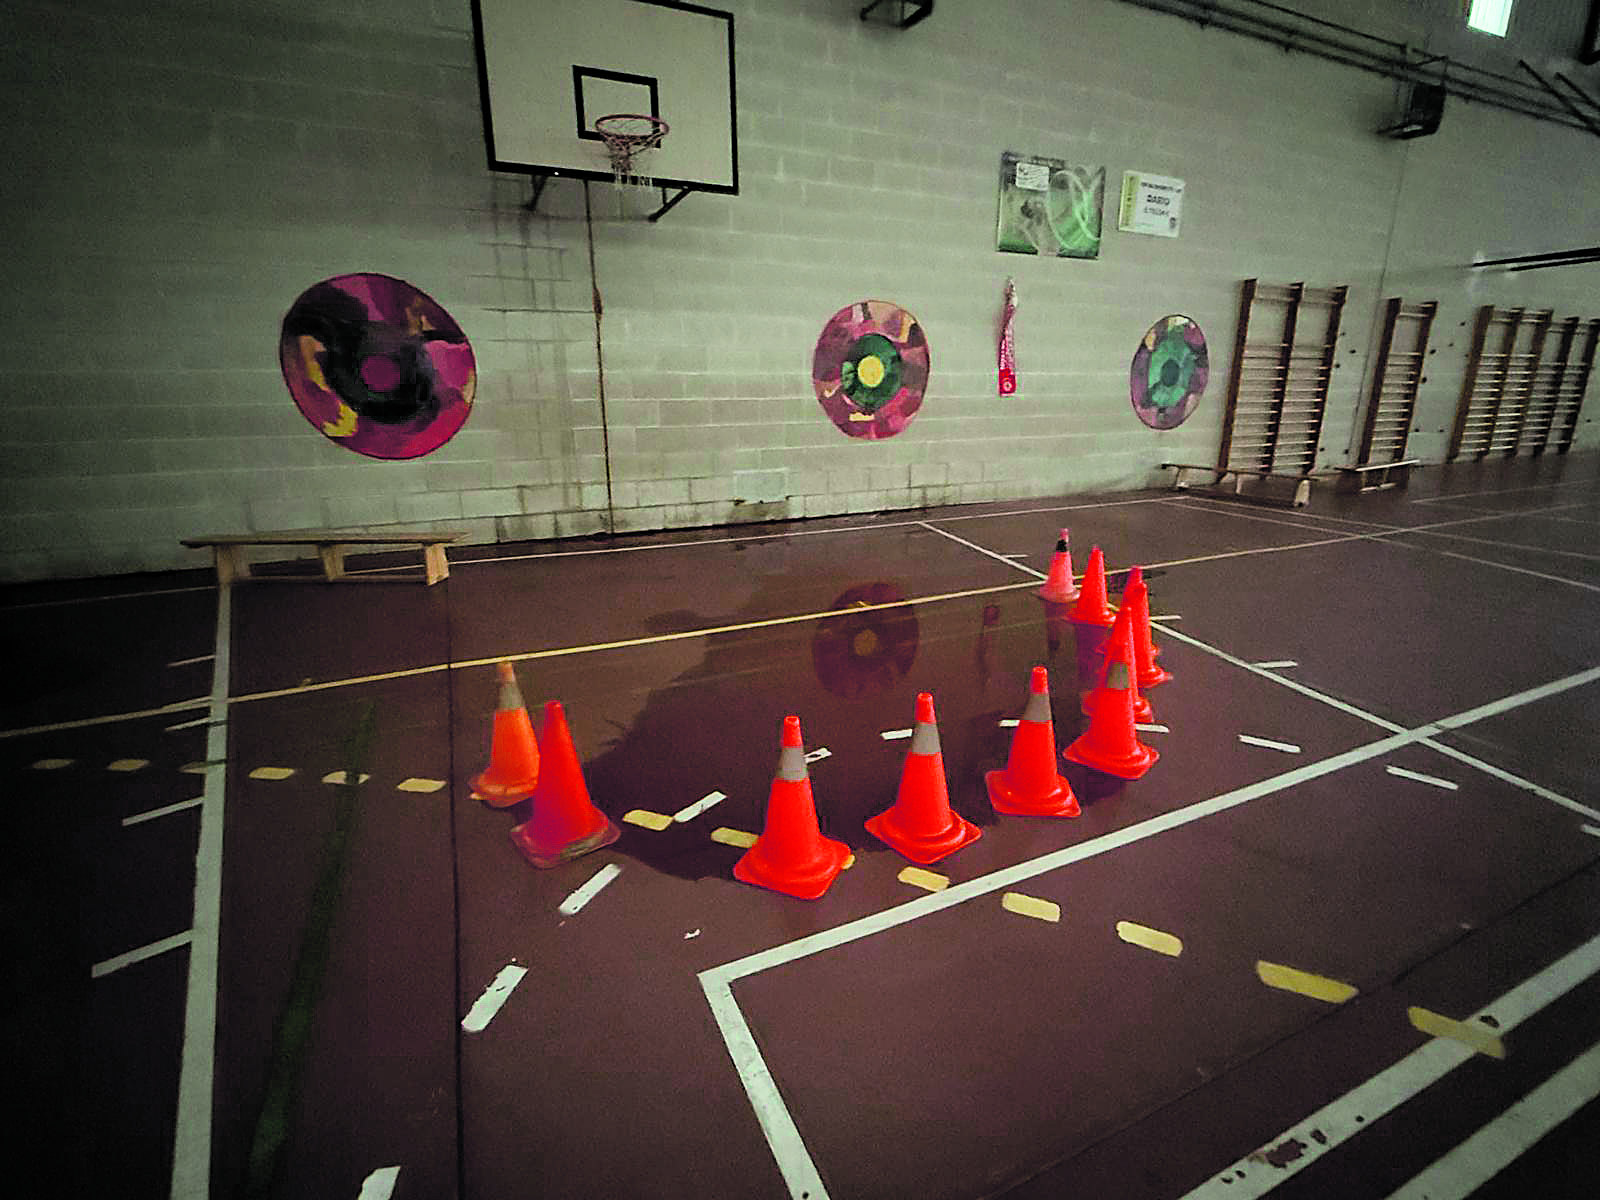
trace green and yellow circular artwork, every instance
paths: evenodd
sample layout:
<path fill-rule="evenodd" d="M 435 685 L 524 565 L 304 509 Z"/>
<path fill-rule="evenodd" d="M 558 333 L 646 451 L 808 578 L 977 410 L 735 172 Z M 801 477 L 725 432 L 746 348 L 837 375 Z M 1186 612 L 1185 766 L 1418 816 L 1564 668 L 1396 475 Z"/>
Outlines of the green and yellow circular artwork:
<path fill-rule="evenodd" d="M 910 313 L 886 301 L 866 300 L 839 310 L 827 323 L 813 353 L 812 378 L 818 401 L 835 425 L 848 436 L 871 439 L 889 438 L 902 431 L 920 407 L 929 374 L 929 347 L 921 326 Z"/>
<path fill-rule="evenodd" d="M 1132 406 L 1142 422 L 1151 428 L 1162 430 L 1175 428 L 1190 416 L 1198 404 L 1209 378 L 1208 350 L 1203 332 L 1192 319 L 1182 315 L 1169 315 L 1156 322 L 1144 335 L 1133 357 L 1130 370 L 1130 395 Z"/>

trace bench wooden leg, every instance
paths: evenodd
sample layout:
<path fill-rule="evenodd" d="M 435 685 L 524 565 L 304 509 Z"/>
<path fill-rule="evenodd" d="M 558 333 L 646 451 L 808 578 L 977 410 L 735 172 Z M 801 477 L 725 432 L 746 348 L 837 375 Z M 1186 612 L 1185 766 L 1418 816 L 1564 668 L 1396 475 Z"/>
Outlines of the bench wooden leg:
<path fill-rule="evenodd" d="M 426 583 L 430 586 L 448 577 L 449 573 L 445 544 L 441 543 L 424 544 L 424 552 Z"/>
<path fill-rule="evenodd" d="M 243 548 L 236 545 L 215 545 L 213 551 L 219 586 L 223 587 L 230 586 L 237 581 L 250 578 L 250 570 L 243 554 Z"/>
<path fill-rule="evenodd" d="M 319 544 L 318 550 L 325 576 L 328 581 L 339 581 L 345 577 L 344 562 L 346 547 L 338 544 Z"/>

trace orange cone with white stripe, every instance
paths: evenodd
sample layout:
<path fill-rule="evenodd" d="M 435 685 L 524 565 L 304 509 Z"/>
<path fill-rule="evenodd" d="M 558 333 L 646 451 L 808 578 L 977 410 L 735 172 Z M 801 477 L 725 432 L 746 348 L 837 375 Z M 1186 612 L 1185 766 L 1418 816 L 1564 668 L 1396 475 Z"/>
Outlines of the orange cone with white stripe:
<path fill-rule="evenodd" d="M 497 666 L 500 691 L 493 727 L 490 762 L 487 768 L 470 782 L 475 794 L 493 807 L 502 808 L 517 804 L 534 792 L 540 772 L 540 752 L 511 662 L 502 660 Z"/>
<path fill-rule="evenodd" d="M 951 810 L 932 698 L 926 691 L 916 697 L 915 723 L 909 752 L 905 761 L 895 804 L 890 809 L 865 821 L 866 829 L 914 863 L 925 865 L 937 862 L 981 837 L 981 830 Z"/>
<path fill-rule="evenodd" d="M 1133 635 L 1137 684 L 1143 690 L 1171 680 L 1172 674 L 1159 666 L 1154 660 L 1161 650 L 1153 644 L 1149 605 L 1149 590 L 1138 565 L 1130 569 L 1128 580 L 1123 592 L 1124 602 L 1133 608 Z M 1141 716 L 1140 720 L 1149 720 Z"/>
<path fill-rule="evenodd" d="M 1131 607 L 1125 604 L 1117 615 L 1107 650 L 1107 662 L 1104 680 L 1089 699 L 1090 725 L 1086 732 L 1063 751 L 1064 758 L 1110 775 L 1130 780 L 1140 778 L 1159 757 L 1157 751 L 1139 742 L 1134 728 L 1137 687 L 1134 675 Z"/>
<path fill-rule="evenodd" d="M 1082 585 L 1075 605 L 1069 614 L 1069 619 L 1077 624 L 1098 626 L 1108 628 L 1113 624 L 1114 616 L 1108 605 L 1104 554 L 1096 544 L 1091 550 Z"/>
<path fill-rule="evenodd" d="M 537 868 L 551 868 L 617 841 L 621 833 L 615 824 L 592 803 L 582 771 L 581 764 L 560 702 L 550 701 L 545 705 L 542 729 L 545 755 L 538 785 L 533 795 L 531 818 L 509 831 L 515 847 Z"/>
<path fill-rule="evenodd" d="M 1075 817 L 1080 815 L 1080 808 L 1068 780 L 1057 773 L 1055 765 L 1055 745 L 1046 667 L 1036 665 L 1032 670 L 1027 705 L 1014 733 L 1006 769 L 985 773 L 985 783 L 992 806 L 998 812 L 1010 815 L 1054 817 Z"/>
<path fill-rule="evenodd" d="M 733 875 L 741 881 L 803 899 L 815 899 L 826 893 L 851 853 L 842 842 L 822 837 L 806 766 L 799 717 L 791 715 L 784 719 L 778 768 L 771 787 L 763 833 L 734 866 Z"/>
<path fill-rule="evenodd" d="M 1062 528 L 1049 567 L 1047 578 L 1037 594 L 1047 600 L 1057 602 L 1072 602 L 1078 595 L 1078 588 L 1074 582 L 1068 529 Z"/>

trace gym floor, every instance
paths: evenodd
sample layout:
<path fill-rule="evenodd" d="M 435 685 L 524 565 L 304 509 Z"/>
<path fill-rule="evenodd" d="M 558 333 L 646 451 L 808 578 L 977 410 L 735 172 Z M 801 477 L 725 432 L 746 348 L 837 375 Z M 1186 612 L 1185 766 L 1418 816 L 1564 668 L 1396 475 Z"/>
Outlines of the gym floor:
<path fill-rule="evenodd" d="M 341 1197 L 1055 1197 L 1592 1196 L 1600 1120 L 1600 455 L 1420 470 L 1407 490 L 1340 497 L 1328 485 L 1297 511 L 1163 490 L 564 543 L 458 548 L 444 584 L 240 584 L 219 595 L 209 572 L 10 587 L 0 599 L 12 685 L 0 710 L 0 774 L 5 780 L 6 1047 L 23 1113 L 15 1162 L 49 1155 L 39 1195 Z M 1076 819 L 998 817 L 981 776 L 1004 763 L 1033 665 L 1049 667 L 1057 745 L 1081 731 L 1075 634 L 1035 596 L 1061 527 L 1070 527 L 1076 568 L 1098 544 L 1113 574 L 1144 565 L 1167 683 L 1150 690 L 1158 764 L 1131 784 L 1063 763 L 1084 808 Z M 594 800 L 623 830 L 617 843 L 551 870 L 533 870 L 506 836 L 528 806 L 495 811 L 472 797 L 469 781 L 488 761 L 498 659 L 513 660 L 530 711 L 562 701 Z M 822 829 L 856 856 L 821 900 L 799 901 L 733 880 L 739 850 L 713 830 L 760 831 L 784 715 L 801 717 Z M 942 892 L 901 882 L 904 860 L 861 827 L 894 797 L 917 692 L 934 694 L 952 803 L 984 836 L 941 864 Z M 661 831 L 623 820 L 634 809 L 672 815 L 716 791 L 725 798 Z M 1002 905 L 1010 891 L 1060 905 L 1053 922 Z M 563 902 L 611 865 L 621 870 L 582 904 Z M 411 556 L 351 560 L 375 579 Z"/>

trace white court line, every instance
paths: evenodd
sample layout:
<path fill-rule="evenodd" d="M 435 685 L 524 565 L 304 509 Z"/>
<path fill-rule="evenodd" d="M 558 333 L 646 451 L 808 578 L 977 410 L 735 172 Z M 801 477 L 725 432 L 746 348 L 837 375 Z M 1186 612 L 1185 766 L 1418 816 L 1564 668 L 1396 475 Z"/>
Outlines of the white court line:
<path fill-rule="evenodd" d="M 1400 767 L 1391 765 L 1386 767 L 1386 773 L 1430 785 L 1447 790 L 1459 790 L 1459 785 L 1452 781 L 1416 772 Z"/>
<path fill-rule="evenodd" d="M 1162 733 L 1170 733 L 1170 729 L 1167 725 L 1156 723 L 1136 723 L 1134 727 L 1136 731 Z"/>
<path fill-rule="evenodd" d="M 1272 749 L 1286 753 L 1297 754 L 1302 752 L 1302 747 L 1298 745 L 1239 733 L 1238 739 L 1241 743 L 1258 747 Z"/>
<path fill-rule="evenodd" d="M 164 731 L 169 732 L 175 732 L 208 724 L 211 719 L 209 715 L 208 716 L 164 727 Z"/>
<path fill-rule="evenodd" d="M 357 1200 L 391 1200 L 401 1168 L 400 1166 L 389 1166 L 374 1170 L 364 1180 Z"/>
<path fill-rule="evenodd" d="M 880 732 L 880 738 L 885 741 L 910 739 L 915 731 L 911 728 L 905 728 L 903 729 L 887 730 Z"/>
<path fill-rule="evenodd" d="M 1259 669 L 1265 670 L 1286 669 L 1298 667 L 1298 662 L 1293 660 L 1274 660 L 1253 663 L 1251 665 Z"/>
<path fill-rule="evenodd" d="M 1011 557 L 995 552 L 924 521 L 917 523 L 924 528 L 974 550 L 1003 564 L 1025 572 L 1041 580 L 1046 579 L 1047 575 Z"/>
<path fill-rule="evenodd" d="M 473 1004 L 461 1023 L 461 1028 L 468 1033 L 481 1032 L 491 1021 L 527 972 L 527 968 L 513 963 L 502 968 Z"/>
<path fill-rule="evenodd" d="M 221 875 L 225 802 L 228 691 L 231 667 L 231 586 L 219 586 L 206 749 L 200 825 L 195 861 L 193 940 L 190 950 L 170 1200 L 206 1200 L 209 1194 L 219 955 Z"/>
<path fill-rule="evenodd" d="M 131 965 L 162 954 L 190 943 L 193 930 L 179 933 L 102 961 L 93 965 L 91 972 L 92 978 L 100 978 Z"/>
<path fill-rule="evenodd" d="M 1489 491 L 1457 493 L 1407 501 L 1414 504 L 1442 503 L 1479 496 L 1514 494 L 1531 491 L 1551 490 L 1556 488 L 1588 485 L 1595 486 L 1599 481 L 1592 479 L 1586 479 Z"/>
<path fill-rule="evenodd" d="M 201 796 L 159 808 L 142 812 L 122 819 L 121 824 L 125 826 L 129 826 L 159 818 L 202 805 L 205 797 Z"/>
<path fill-rule="evenodd" d="M 808 764 L 810 764 L 832 756 L 832 751 L 825 747 L 819 747 L 807 752 L 804 756 L 804 761 Z"/>
<path fill-rule="evenodd" d="M 1463 1200 L 1527 1151 L 1548 1132 L 1600 1094 L 1600 1044 L 1595 1045 L 1401 1187 L 1388 1200 Z"/>
<path fill-rule="evenodd" d="M 1584 825 L 1580 827 L 1581 832 L 1593 836 L 1600 837 L 1600 826 Z"/>
<path fill-rule="evenodd" d="M 1600 811 L 1573 800 L 1459 750 L 1448 744 L 1429 738 L 1420 743 L 1427 747 L 1519 788 L 1572 811 L 1600 820 Z"/>
<path fill-rule="evenodd" d="M 673 821 L 680 823 L 684 823 L 696 817 L 727 798 L 725 793 L 718 791 L 712 791 L 696 801 L 684 807 L 673 815 Z"/>
<path fill-rule="evenodd" d="M 1474 1048 L 1452 1038 L 1436 1037 L 1403 1059 L 1285 1131 L 1255 1153 L 1236 1162 L 1186 1194 L 1181 1200 L 1244 1200 L 1261 1196 L 1319 1159 L 1478 1054 Z M 1468 1020 L 1482 1023 L 1487 1015 L 1501 1037 L 1600 970 L 1600 936 L 1594 937 L 1495 1000 Z M 1297 1155 L 1273 1171 L 1265 1170 L 1257 1157 L 1293 1140 L 1297 1143 Z"/>
<path fill-rule="evenodd" d="M 189 665 L 212 661 L 214 658 L 214 654 L 206 654 L 190 658 L 173 661 L 166 664 L 170 668 L 174 668 Z"/>
<path fill-rule="evenodd" d="M 570 916 L 580 911 L 603 889 L 619 875 L 621 868 L 617 863 L 610 863 L 600 869 L 587 881 L 575 890 L 557 907 L 561 914 Z"/>

